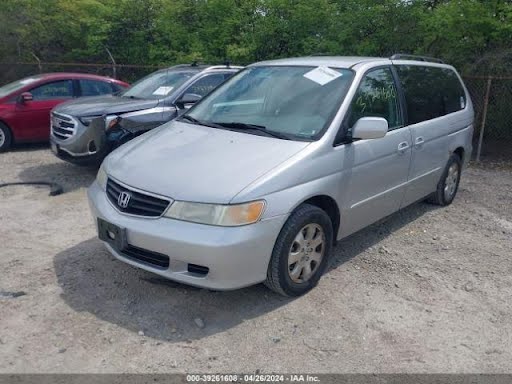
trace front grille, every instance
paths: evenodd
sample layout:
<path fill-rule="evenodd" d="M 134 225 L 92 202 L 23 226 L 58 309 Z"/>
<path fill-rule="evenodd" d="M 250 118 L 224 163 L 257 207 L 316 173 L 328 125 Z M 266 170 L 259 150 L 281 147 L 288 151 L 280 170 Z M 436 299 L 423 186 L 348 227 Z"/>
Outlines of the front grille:
<path fill-rule="evenodd" d="M 158 217 L 162 215 L 171 201 L 151 196 L 129 189 L 108 178 L 106 190 L 108 198 L 117 209 L 124 213 L 126 213 L 140 216 L 153 217 Z M 126 207 L 119 203 L 120 198 L 119 197 L 123 192 L 129 195 L 128 201 Z"/>
<path fill-rule="evenodd" d="M 51 131 L 54 136 L 59 139 L 64 140 L 68 139 L 74 135 L 76 130 L 76 126 L 75 122 L 72 117 L 52 112 L 51 117 Z"/>
<path fill-rule="evenodd" d="M 140 248 L 130 245 L 129 245 L 121 251 L 121 254 L 126 257 L 135 261 L 155 267 L 161 269 L 167 269 L 169 266 L 169 257 L 165 255 L 144 249 Z"/>

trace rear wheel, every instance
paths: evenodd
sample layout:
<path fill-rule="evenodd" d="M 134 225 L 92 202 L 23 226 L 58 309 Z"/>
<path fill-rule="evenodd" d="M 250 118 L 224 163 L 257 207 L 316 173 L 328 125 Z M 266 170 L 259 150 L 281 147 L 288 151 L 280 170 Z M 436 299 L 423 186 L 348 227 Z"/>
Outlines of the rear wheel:
<path fill-rule="evenodd" d="M 332 224 L 328 215 L 321 209 L 313 205 L 303 204 L 293 212 L 284 225 L 276 241 L 268 268 L 266 283 L 267 287 L 284 296 L 300 296 L 316 286 L 326 267 L 332 250 L 333 236 Z"/>
<path fill-rule="evenodd" d="M 457 193 L 461 175 L 462 166 L 462 162 L 460 158 L 457 154 L 452 154 L 437 186 L 436 192 L 429 197 L 427 201 L 434 204 L 442 206 L 446 206 L 452 203 Z"/>
<path fill-rule="evenodd" d="M 0 152 L 3 152 L 9 149 L 12 143 L 12 135 L 10 129 L 5 124 L 1 123 L 0 124 Z"/>

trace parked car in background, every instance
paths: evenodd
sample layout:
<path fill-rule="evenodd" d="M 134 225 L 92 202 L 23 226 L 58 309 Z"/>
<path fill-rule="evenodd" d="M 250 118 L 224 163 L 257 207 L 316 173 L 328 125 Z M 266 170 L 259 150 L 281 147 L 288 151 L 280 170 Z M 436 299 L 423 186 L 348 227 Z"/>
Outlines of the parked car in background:
<path fill-rule="evenodd" d="M 427 196 L 432 202 L 444 206 L 450 204 L 456 195 L 462 171 L 471 154 L 474 113 L 469 94 L 454 67 L 426 58 L 396 55 L 390 58 L 339 57 L 310 57 L 278 60 L 253 64 L 220 86 L 181 117 L 121 147 L 106 158 L 88 194 L 100 238 L 115 257 L 127 263 L 183 283 L 214 289 L 234 289 L 261 282 L 282 295 L 295 296 L 303 294 L 315 286 L 328 265 L 335 242 Z"/>
<path fill-rule="evenodd" d="M 215 88 L 241 69 L 241 67 L 225 65 L 212 66 L 191 64 L 193 65 L 180 65 L 157 71 L 138 81 L 129 89 L 114 96 L 83 99 L 68 102 L 60 105 L 52 111 L 52 124 L 51 149 L 61 159 L 80 165 L 98 165 L 109 152 L 123 143 L 176 117 Z"/>
<path fill-rule="evenodd" d="M 105 77 L 87 74 L 71 73 L 52 73 L 31 76 L 0 87 L 0 152 L 6 150 L 15 142 L 40 141 L 48 141 L 50 134 L 50 111 L 56 106 L 62 102 L 84 96 L 93 96 L 111 94 L 122 90 L 128 87 L 128 83 Z"/>

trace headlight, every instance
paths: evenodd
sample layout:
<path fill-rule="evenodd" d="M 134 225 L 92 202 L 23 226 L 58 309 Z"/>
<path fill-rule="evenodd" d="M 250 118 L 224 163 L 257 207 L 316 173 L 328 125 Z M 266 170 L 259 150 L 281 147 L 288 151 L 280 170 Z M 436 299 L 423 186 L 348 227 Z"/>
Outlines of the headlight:
<path fill-rule="evenodd" d="M 118 124 L 121 119 L 119 116 L 115 115 L 110 115 L 105 117 L 105 127 L 106 131 L 107 131 L 113 128 Z"/>
<path fill-rule="evenodd" d="M 93 120 L 102 116 L 83 116 L 85 117 L 80 117 L 79 119 L 82 123 L 83 125 L 88 126 L 89 126 L 92 121 Z"/>
<path fill-rule="evenodd" d="M 99 169 L 97 175 L 96 180 L 101 189 L 104 191 L 106 190 L 107 181 L 108 177 L 105 171 L 104 170 L 103 164 L 102 164 Z"/>
<path fill-rule="evenodd" d="M 249 224 L 259 221 L 266 203 L 262 200 L 242 204 L 232 205 L 222 205 L 175 201 L 164 215 L 170 218 L 187 221 L 205 224 L 221 226 L 240 226 Z"/>

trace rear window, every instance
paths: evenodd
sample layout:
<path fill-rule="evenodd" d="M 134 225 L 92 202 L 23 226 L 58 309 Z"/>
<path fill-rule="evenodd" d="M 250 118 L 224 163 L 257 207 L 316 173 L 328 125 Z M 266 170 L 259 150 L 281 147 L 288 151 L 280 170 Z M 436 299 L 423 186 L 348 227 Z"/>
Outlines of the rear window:
<path fill-rule="evenodd" d="M 408 115 L 408 123 L 413 124 L 443 116 L 464 109 L 467 101 L 465 93 L 459 78 L 453 70 L 445 68 L 409 65 L 401 65 L 396 66 L 399 78 L 405 95 Z"/>

